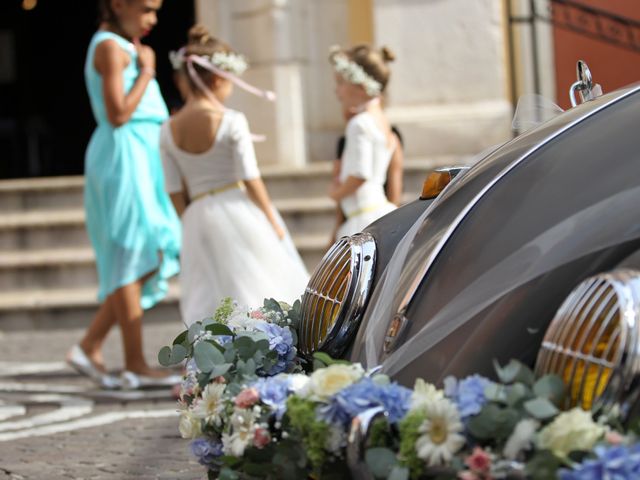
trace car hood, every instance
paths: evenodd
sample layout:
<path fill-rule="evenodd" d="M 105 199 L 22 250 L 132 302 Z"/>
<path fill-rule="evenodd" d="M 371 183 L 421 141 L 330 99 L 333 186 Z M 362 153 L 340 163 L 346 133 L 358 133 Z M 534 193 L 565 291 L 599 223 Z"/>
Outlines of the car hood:
<path fill-rule="evenodd" d="M 372 295 L 352 350 L 351 360 L 361 362 L 369 368 L 381 364 L 385 357 L 382 346 L 391 320 L 398 311 L 410 305 L 411 298 L 428 274 L 429 270 L 455 231 L 473 211 L 480 199 L 514 169 L 526 160 L 531 154 L 580 122 L 621 99 L 637 92 L 640 86 L 635 85 L 598 98 L 570 110 L 504 144 L 478 161 L 464 174 L 451 183 L 415 223 L 399 244 Z"/>

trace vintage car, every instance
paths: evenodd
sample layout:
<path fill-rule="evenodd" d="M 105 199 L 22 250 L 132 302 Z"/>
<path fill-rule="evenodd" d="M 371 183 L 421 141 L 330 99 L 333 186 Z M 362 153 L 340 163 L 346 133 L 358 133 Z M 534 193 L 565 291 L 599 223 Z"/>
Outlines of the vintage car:
<path fill-rule="evenodd" d="M 583 102 L 494 149 L 469 168 L 455 168 L 434 172 L 425 184 L 423 197 L 391 213 L 354 236 L 340 239 L 328 252 L 312 276 L 303 297 L 299 347 L 305 355 L 319 350 L 381 369 L 397 381 L 410 386 L 417 376 L 439 384 L 447 375 L 464 376 L 475 372 L 492 376 L 494 359 L 502 363 L 514 357 L 542 372 L 558 372 L 570 386 L 570 403 L 590 404 L 594 397 L 631 398 L 637 383 L 639 353 L 640 275 L 632 269 L 640 267 L 640 86 L 636 84 L 596 98 L 587 66 L 579 62 L 579 80 L 570 88 Z"/>

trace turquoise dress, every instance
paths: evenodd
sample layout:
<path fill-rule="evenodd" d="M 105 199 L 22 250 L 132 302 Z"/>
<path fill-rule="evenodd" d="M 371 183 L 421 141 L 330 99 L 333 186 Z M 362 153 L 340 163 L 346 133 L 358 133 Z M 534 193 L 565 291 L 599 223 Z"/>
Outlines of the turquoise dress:
<path fill-rule="evenodd" d="M 90 41 L 85 66 L 85 81 L 97 126 L 90 140 L 85 157 L 85 184 L 84 197 L 87 231 L 95 251 L 99 283 L 98 299 L 102 301 L 118 288 L 131 283 L 151 272 L 156 272 L 142 287 L 141 308 L 150 308 L 165 296 L 168 288 L 167 279 L 179 272 L 180 222 L 164 188 L 164 179 L 159 150 L 159 135 L 161 123 L 168 118 L 168 112 L 155 79 L 149 83 L 139 104 L 128 122 L 120 127 L 114 127 L 108 122 L 103 95 L 102 77 L 94 68 L 94 53 L 97 45 L 107 39 L 114 39 L 132 58 L 123 73 L 125 93 L 131 89 L 139 73 L 137 65 L 137 53 L 132 43 L 112 32 L 98 31 Z"/>

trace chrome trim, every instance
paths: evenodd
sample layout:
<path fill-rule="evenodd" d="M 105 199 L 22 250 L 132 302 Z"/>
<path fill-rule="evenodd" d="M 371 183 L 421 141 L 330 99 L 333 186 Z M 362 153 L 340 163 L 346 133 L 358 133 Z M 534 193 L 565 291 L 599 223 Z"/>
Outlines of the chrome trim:
<path fill-rule="evenodd" d="M 321 261 L 308 284 L 302 302 L 300 328 L 300 351 L 308 355 L 317 350 L 323 351 L 334 357 L 340 357 L 355 335 L 362 317 L 366 303 L 370 295 L 375 270 L 376 256 L 375 240 L 371 234 L 365 232 L 339 239 Z M 336 318 L 332 325 L 327 327 L 327 333 L 323 334 L 325 312 L 331 317 L 337 308 Z M 344 295 L 339 294 L 344 288 Z M 333 297 L 330 291 L 335 291 Z"/>
<path fill-rule="evenodd" d="M 547 329 L 536 363 L 535 370 L 537 375 L 553 373 L 565 378 L 569 389 L 565 407 L 583 404 L 587 377 L 597 366 L 597 375 L 593 384 L 594 391 L 592 408 L 608 410 L 617 405 L 622 407 L 623 418 L 628 417 L 630 412 L 640 408 L 640 285 L 640 270 L 619 269 L 605 274 L 599 274 L 583 281 L 568 295 Z M 595 395 L 602 380 L 604 369 L 612 371 L 599 397 Z M 595 352 L 598 345 L 604 346 L 600 353 Z M 610 337 L 604 343 L 606 331 Z M 565 372 L 570 366 L 571 372 Z"/>
<path fill-rule="evenodd" d="M 569 95 L 572 107 L 577 107 L 577 102 L 575 96 L 575 92 L 579 90 L 582 102 L 595 98 L 592 94 L 593 86 L 592 76 L 589 68 L 584 60 L 578 60 L 576 67 L 577 81 L 572 84 L 569 91 Z"/>
<path fill-rule="evenodd" d="M 372 424 L 377 418 L 386 418 L 389 416 L 382 406 L 377 406 L 366 410 L 352 419 L 348 436 L 346 455 L 347 463 L 352 479 L 359 480 L 375 480 L 367 465 L 365 459 L 366 445 Z"/>
<path fill-rule="evenodd" d="M 489 182 L 484 187 L 465 207 L 450 224 L 439 240 L 432 252 L 425 259 L 424 263 L 418 272 L 401 301 L 395 316 L 406 317 L 407 310 L 422 282 L 445 245 L 468 214 L 489 191 L 510 172 L 538 150 L 554 139 L 581 122 L 616 103 L 640 91 L 640 85 L 636 85 L 625 93 L 598 107 L 566 125 L 535 145 L 511 163 L 500 172 Z M 437 206 L 437 200 L 429 206 L 430 210 Z"/>

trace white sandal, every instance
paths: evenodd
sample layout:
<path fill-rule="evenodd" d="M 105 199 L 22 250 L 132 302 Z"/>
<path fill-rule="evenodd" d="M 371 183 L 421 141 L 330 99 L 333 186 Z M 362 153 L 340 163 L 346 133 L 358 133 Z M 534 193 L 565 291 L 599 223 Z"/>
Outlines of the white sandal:
<path fill-rule="evenodd" d="M 102 388 L 111 390 L 121 388 L 122 384 L 119 378 L 101 371 L 95 366 L 91 360 L 85 353 L 80 346 L 76 344 L 71 347 L 66 357 L 66 363 L 81 374 L 87 376 L 96 382 Z"/>
<path fill-rule="evenodd" d="M 183 378 L 182 375 L 172 374 L 165 377 L 153 377 L 139 374 L 129 371 L 123 371 L 120 378 L 122 387 L 124 389 L 132 390 L 150 388 L 172 387 L 173 386 L 181 383 Z"/>

